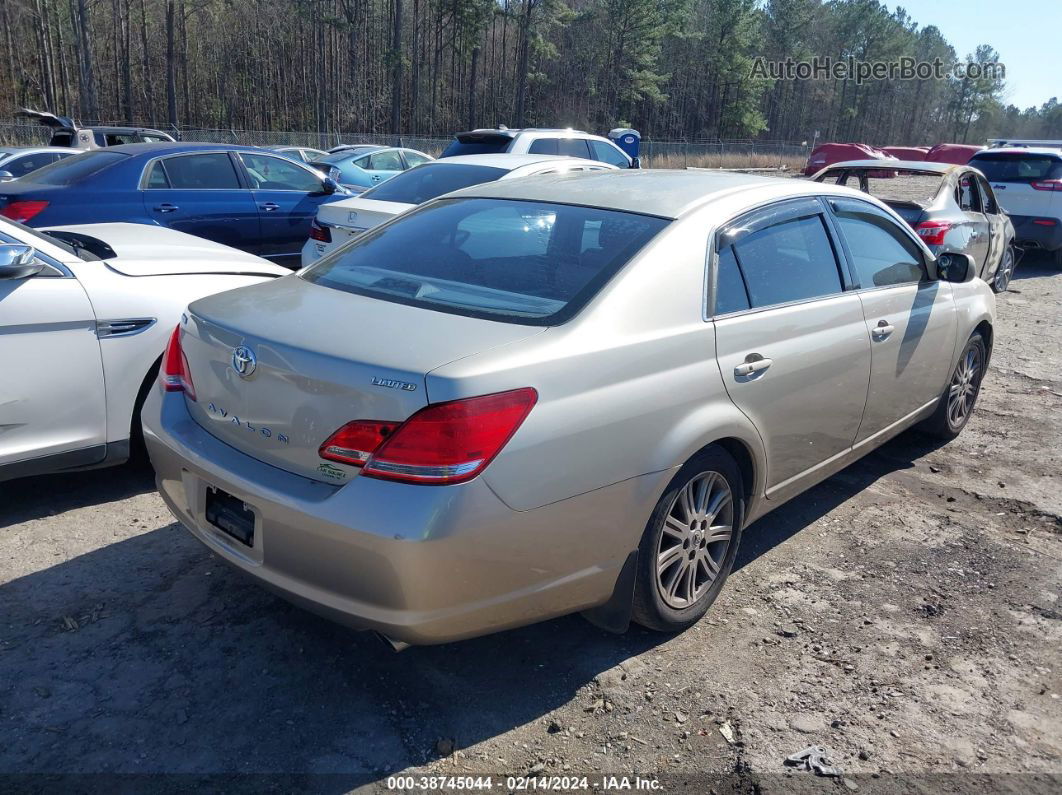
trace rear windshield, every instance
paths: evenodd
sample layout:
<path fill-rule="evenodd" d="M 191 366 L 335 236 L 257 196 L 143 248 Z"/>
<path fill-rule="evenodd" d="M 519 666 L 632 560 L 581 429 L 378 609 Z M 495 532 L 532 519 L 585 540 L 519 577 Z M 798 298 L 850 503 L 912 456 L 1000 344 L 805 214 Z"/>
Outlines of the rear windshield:
<path fill-rule="evenodd" d="M 497 180 L 507 173 L 506 169 L 482 166 L 452 165 L 432 163 L 412 169 L 398 175 L 361 195 L 365 198 L 383 201 L 420 204 L 449 192 L 474 185 Z"/>
<path fill-rule="evenodd" d="M 539 202 L 476 198 L 438 201 L 362 235 L 302 273 L 302 277 L 317 284 L 362 295 L 457 314 L 528 325 L 554 325 L 570 319 L 638 251 L 669 223 L 666 219 L 617 211 Z"/>
<path fill-rule="evenodd" d="M 496 135 L 462 141 L 456 138 L 452 140 L 440 156 L 440 158 L 468 155 L 505 153 L 513 139 L 507 136 L 500 136 Z"/>
<path fill-rule="evenodd" d="M 943 176 L 938 173 L 904 171 L 893 169 L 839 169 L 835 171 L 829 171 L 821 181 L 826 183 L 843 185 L 864 191 L 886 202 L 907 203 L 924 205 L 934 198 L 940 188 Z"/>
<path fill-rule="evenodd" d="M 43 167 L 33 172 L 32 183 L 59 186 L 69 185 L 77 182 L 125 159 L 128 155 L 116 152 L 100 151 L 93 151 L 82 154 L 74 155 Z"/>
<path fill-rule="evenodd" d="M 981 170 L 991 182 L 1029 182 L 1037 180 L 1062 178 L 1062 160 L 1054 156 L 1031 153 L 984 153 L 973 157 L 969 164 Z"/>

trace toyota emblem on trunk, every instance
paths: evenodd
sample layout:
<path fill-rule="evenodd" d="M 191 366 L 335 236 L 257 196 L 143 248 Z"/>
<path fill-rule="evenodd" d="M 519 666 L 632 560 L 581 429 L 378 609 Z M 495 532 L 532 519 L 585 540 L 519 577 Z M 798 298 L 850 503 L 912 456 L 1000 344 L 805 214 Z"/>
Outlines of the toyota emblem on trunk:
<path fill-rule="evenodd" d="M 248 378 L 254 371 L 256 367 L 256 358 L 252 350 L 245 346 L 238 346 L 232 351 L 231 363 L 234 370 L 241 378 Z"/>

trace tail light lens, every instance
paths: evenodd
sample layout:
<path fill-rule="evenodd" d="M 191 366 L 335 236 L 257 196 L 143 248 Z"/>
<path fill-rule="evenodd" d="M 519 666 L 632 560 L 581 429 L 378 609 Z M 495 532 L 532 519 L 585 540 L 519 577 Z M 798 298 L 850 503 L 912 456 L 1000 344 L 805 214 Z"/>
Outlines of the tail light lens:
<path fill-rule="evenodd" d="M 917 224 L 915 227 L 916 232 L 926 245 L 942 245 L 946 234 L 952 226 L 952 222 L 942 221 L 926 221 Z"/>
<path fill-rule="evenodd" d="M 531 387 L 506 392 L 430 405 L 420 410 L 402 424 L 372 421 L 356 421 L 343 426 L 321 446 L 321 457 L 363 467 L 363 475 L 404 482 L 426 484 L 456 484 L 475 478 L 496 457 L 526 418 L 537 401 L 537 392 Z"/>
<path fill-rule="evenodd" d="M 187 360 L 180 343 L 180 330 L 178 326 L 173 332 L 163 358 L 160 376 L 160 380 L 166 392 L 184 392 L 189 399 L 196 401 L 196 396 Z"/>
<path fill-rule="evenodd" d="M 319 224 L 315 218 L 311 225 L 309 238 L 322 242 L 331 243 L 332 241 L 330 229 Z"/>
<path fill-rule="evenodd" d="M 26 223 L 40 213 L 48 206 L 49 202 L 42 200 L 21 200 L 11 202 L 2 208 L 0 208 L 0 214 L 10 219 L 20 223 Z"/>
<path fill-rule="evenodd" d="M 1045 180 L 1038 180 L 1030 183 L 1034 189 L 1042 191 L 1062 191 L 1062 179 L 1047 179 Z"/>
<path fill-rule="evenodd" d="M 399 427 L 401 423 L 365 420 L 359 420 L 344 425 L 324 442 L 319 449 L 320 456 L 325 459 L 356 466 L 363 466 L 375 450 Z"/>
<path fill-rule="evenodd" d="M 1054 226 L 1059 222 L 1054 219 L 1046 218 L 1037 218 L 1033 220 L 1033 224 L 1044 226 Z"/>

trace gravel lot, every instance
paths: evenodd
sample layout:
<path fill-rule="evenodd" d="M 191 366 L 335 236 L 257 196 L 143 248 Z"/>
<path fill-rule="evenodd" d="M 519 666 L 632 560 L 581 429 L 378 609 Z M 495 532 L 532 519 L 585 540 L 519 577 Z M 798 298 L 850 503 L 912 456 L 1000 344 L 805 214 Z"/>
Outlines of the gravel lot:
<path fill-rule="evenodd" d="M 123 469 L 0 484 L 0 773 L 195 774 L 196 778 L 151 779 L 153 789 L 179 788 L 213 774 L 269 774 L 281 778 L 237 780 L 257 786 L 337 792 L 362 786 L 384 790 L 387 776 L 400 772 L 658 775 L 671 791 L 707 791 L 707 775 L 728 775 L 715 789 L 779 791 L 801 784 L 841 784 L 783 767 L 783 757 L 812 744 L 823 746 L 846 773 L 849 790 L 907 777 L 934 792 L 985 785 L 1057 793 L 1062 781 L 1062 274 L 1041 258 L 1022 262 L 1009 294 L 1000 297 L 996 349 L 977 412 L 962 438 L 943 448 L 914 434 L 905 435 L 751 527 L 730 583 L 706 620 L 678 638 L 636 630 L 610 637 L 576 616 L 465 643 L 391 653 L 375 640 L 308 615 L 259 589 L 217 560 L 171 520 L 145 472 Z M 9 787 L 47 787 L 58 779 L 7 779 Z M 974 779 L 980 773 L 1030 775 Z"/>

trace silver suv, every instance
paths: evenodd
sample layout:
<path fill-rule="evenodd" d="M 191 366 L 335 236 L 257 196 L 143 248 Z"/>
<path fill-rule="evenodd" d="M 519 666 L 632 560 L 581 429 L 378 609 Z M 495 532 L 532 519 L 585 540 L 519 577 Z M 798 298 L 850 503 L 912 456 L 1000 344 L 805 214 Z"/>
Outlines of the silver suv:
<path fill-rule="evenodd" d="M 535 128 L 513 129 L 501 125 L 497 128 L 479 129 L 455 134 L 454 139 L 441 154 L 439 159 L 461 155 L 511 153 L 516 154 L 560 155 L 605 162 L 618 168 L 638 168 L 639 164 L 607 138 L 572 129 L 557 129 Z"/>
<path fill-rule="evenodd" d="M 623 631 L 631 621 L 666 632 L 687 628 L 707 611 L 733 566 L 743 527 L 915 424 L 950 439 L 970 418 L 992 347 L 995 297 L 965 253 L 934 255 L 893 211 L 872 197 L 841 186 L 724 173 L 611 171 L 492 181 L 440 197 L 368 231 L 309 268 L 281 279 L 195 301 L 185 315 L 143 413 L 143 427 L 162 496 L 179 520 L 215 554 L 297 603 L 402 644 L 447 642 L 580 610 L 604 628 Z"/>

